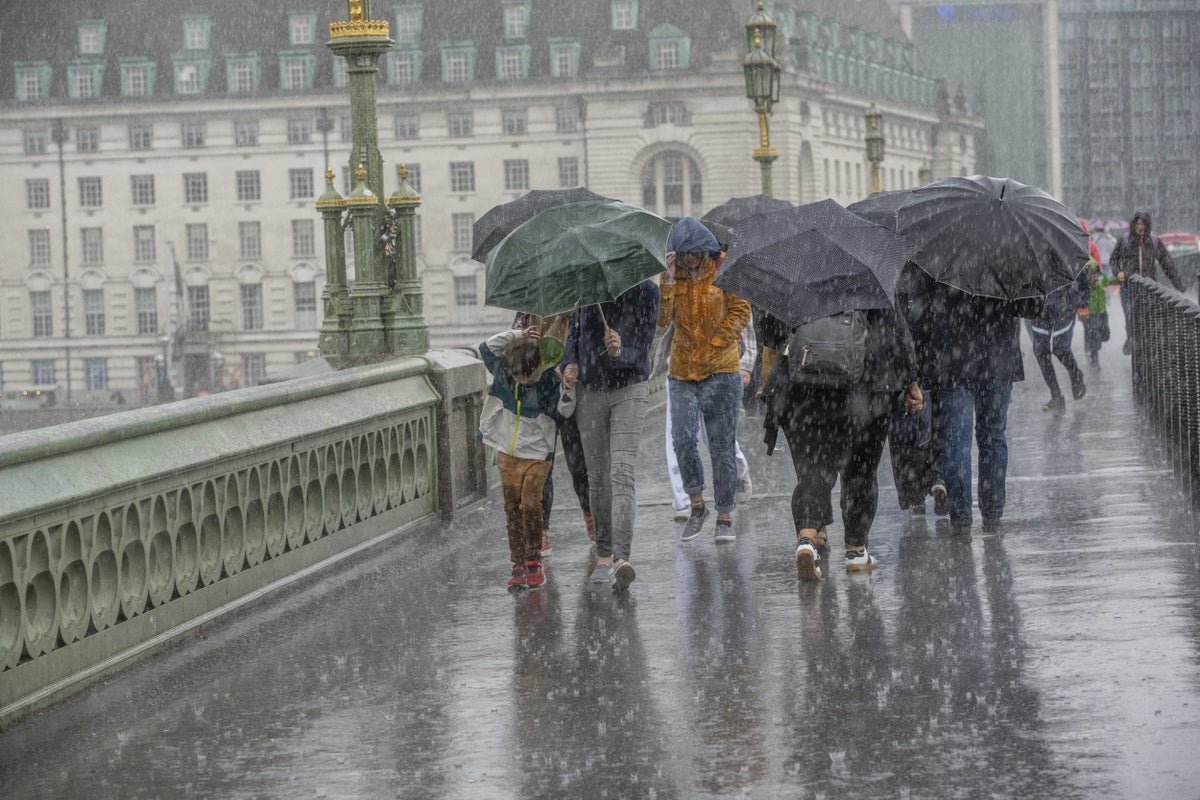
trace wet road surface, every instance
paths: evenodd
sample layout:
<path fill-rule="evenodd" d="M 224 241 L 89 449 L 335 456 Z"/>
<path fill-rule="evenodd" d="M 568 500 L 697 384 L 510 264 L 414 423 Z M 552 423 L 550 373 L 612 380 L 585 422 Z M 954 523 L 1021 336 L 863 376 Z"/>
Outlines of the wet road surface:
<path fill-rule="evenodd" d="M 503 590 L 508 568 L 499 495 L 454 523 L 415 533 L 367 559 L 333 572 L 0 734 L 0 798 L 837 798 L 1200 798 L 1200 562 L 1196 523 L 1134 414 L 1118 310 L 1100 370 L 1087 370 L 1089 395 L 1057 417 L 1040 411 L 1047 393 L 1030 358 L 1010 412 L 1008 504 L 1000 533 L 956 537 L 928 518 L 898 510 L 887 462 L 881 467 L 880 511 L 870 541 L 881 567 L 870 578 L 845 575 L 836 523 L 830 579 L 815 585 L 797 585 L 788 502 L 794 478 L 785 448 L 764 457 L 756 419 L 744 420 L 740 438 L 751 464 L 756 496 L 736 514 L 737 543 L 717 546 L 710 526 L 695 542 L 679 545 L 666 485 L 661 410 L 649 415 L 640 459 L 638 524 L 633 553 L 639 576 L 628 597 L 588 588 L 589 544 L 560 464 L 546 589 L 513 598 Z"/>

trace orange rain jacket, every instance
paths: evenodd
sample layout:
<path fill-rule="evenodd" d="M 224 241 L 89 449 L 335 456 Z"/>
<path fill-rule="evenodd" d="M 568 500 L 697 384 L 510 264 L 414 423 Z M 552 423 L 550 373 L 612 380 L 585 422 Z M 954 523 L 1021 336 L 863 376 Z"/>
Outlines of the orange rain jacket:
<path fill-rule="evenodd" d="M 660 285 L 661 301 L 658 324 L 661 328 L 673 322 L 675 327 L 670 350 L 669 376 L 681 380 L 700 381 L 714 374 L 740 371 L 738 337 L 751 319 L 751 309 L 747 301 L 711 285 L 717 273 L 721 259 L 706 258 L 695 278 L 688 276 L 683 268 L 676 269 L 675 283 Z"/>

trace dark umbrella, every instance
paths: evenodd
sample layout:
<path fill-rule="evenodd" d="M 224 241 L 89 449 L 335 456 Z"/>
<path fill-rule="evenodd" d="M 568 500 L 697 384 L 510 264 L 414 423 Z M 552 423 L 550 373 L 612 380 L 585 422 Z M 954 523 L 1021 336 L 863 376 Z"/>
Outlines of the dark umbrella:
<path fill-rule="evenodd" d="M 636 206 L 609 200 L 571 203 L 545 210 L 521 225 L 492 250 L 487 259 L 485 275 L 485 304 L 549 317 L 585 305 L 611 301 L 635 285 L 663 271 L 665 264 L 665 244 L 672 225 L 666 220 Z"/>
<path fill-rule="evenodd" d="M 711 222 L 735 228 L 739 222 L 757 214 L 785 209 L 793 207 L 788 201 L 762 194 L 745 197 L 735 197 L 715 207 L 706 213 L 700 220 L 706 224 Z"/>
<path fill-rule="evenodd" d="M 1077 217 L 1045 191 L 1009 179 L 977 176 L 942 179 L 913 190 L 897 212 L 897 229 L 913 250 L 911 260 L 940 282 L 973 295 L 1011 300 L 1040 297 L 1073 281 L 1089 260 L 1088 238 Z"/>
<path fill-rule="evenodd" d="M 753 216 L 741 222 L 714 285 L 742 297 L 791 327 L 843 311 L 892 308 L 897 281 L 908 252 L 903 239 L 883 227 L 864 220 L 829 199 L 819 202 Z"/>
<path fill-rule="evenodd" d="M 508 234 L 540 212 L 561 205 L 588 200 L 609 200 L 581 187 L 559 190 L 533 190 L 512 201 L 494 207 L 473 223 L 472 232 L 472 258 L 481 262 L 485 261 L 488 255 Z"/>
<path fill-rule="evenodd" d="M 864 199 L 848 205 L 847 210 L 866 220 L 882 226 L 894 232 L 897 228 L 896 214 L 899 208 L 911 196 L 911 190 L 897 190 L 870 194 Z"/>

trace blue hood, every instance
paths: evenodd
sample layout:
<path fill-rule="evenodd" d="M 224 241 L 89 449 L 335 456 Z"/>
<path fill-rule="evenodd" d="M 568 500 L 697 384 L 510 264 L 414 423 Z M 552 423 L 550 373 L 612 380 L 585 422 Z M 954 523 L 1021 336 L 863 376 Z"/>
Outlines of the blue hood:
<path fill-rule="evenodd" d="M 703 252 L 715 255 L 720 253 L 720 247 L 716 238 L 699 220 L 692 217 L 684 217 L 673 225 L 667 240 L 666 250 L 680 253 L 689 252 Z"/>

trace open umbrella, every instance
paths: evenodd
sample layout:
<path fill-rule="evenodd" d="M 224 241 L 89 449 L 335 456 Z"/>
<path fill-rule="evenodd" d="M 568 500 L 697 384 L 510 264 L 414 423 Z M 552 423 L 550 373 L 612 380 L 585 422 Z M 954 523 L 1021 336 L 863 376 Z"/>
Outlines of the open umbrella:
<path fill-rule="evenodd" d="M 665 270 L 665 243 L 672 225 L 664 219 L 635 206 L 609 200 L 571 203 L 542 211 L 508 235 L 488 254 L 485 275 L 485 303 L 492 306 L 550 316 L 581 306 L 614 300 L 634 285 Z"/>
<path fill-rule="evenodd" d="M 912 247 L 911 260 L 940 282 L 973 295 L 1011 300 L 1039 297 L 1073 281 L 1089 260 L 1088 238 L 1076 216 L 1045 191 L 1009 179 L 975 176 L 968 178 L 946 178 L 912 190 L 897 211 L 897 230 Z"/>
<path fill-rule="evenodd" d="M 895 233 L 897 226 L 896 218 L 898 209 L 911 196 L 911 190 L 897 190 L 873 193 L 861 200 L 846 206 L 847 210 L 866 220 L 883 226 Z"/>
<path fill-rule="evenodd" d="M 700 220 L 705 223 L 714 223 L 734 227 L 741 221 L 757 214 L 794 207 L 788 201 L 770 196 L 761 194 L 752 196 L 732 198 L 708 211 Z"/>
<path fill-rule="evenodd" d="M 891 308 L 900 272 L 909 253 L 902 238 L 882 227 L 854 215 L 831 199 L 754 216 L 738 224 L 733 242 L 713 284 L 749 301 L 791 327 L 845 311 Z"/>
<path fill-rule="evenodd" d="M 472 231 L 472 258 L 481 262 L 485 261 L 489 252 L 500 243 L 503 238 L 541 211 L 561 205 L 588 200 L 605 200 L 609 199 L 581 187 L 559 190 L 532 190 L 514 200 L 494 207 L 473 223 Z"/>

